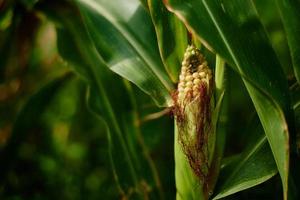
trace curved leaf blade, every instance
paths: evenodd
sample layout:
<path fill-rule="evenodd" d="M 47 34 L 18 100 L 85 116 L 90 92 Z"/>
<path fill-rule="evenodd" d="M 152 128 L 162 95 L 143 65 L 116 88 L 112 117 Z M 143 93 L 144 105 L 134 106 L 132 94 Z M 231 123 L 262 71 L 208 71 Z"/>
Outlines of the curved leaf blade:
<path fill-rule="evenodd" d="M 96 51 L 88 48 L 83 51 L 82 46 L 84 40 L 89 40 L 85 37 L 78 37 L 79 35 L 72 34 L 65 30 L 58 30 L 58 43 L 59 51 L 63 58 L 74 66 L 75 71 L 81 75 L 91 86 L 91 91 L 89 96 L 99 96 L 101 100 L 101 103 L 99 107 L 99 98 L 91 101 L 95 104 L 90 103 L 93 108 L 93 111 L 98 115 L 102 116 L 108 127 L 108 138 L 114 138 L 110 140 L 110 154 L 114 173 L 120 190 L 120 194 L 126 196 L 127 191 L 133 186 L 138 185 L 137 175 L 134 169 L 133 164 L 121 133 L 121 129 L 117 122 L 117 120 L 110 102 L 106 93 L 102 82 L 99 76 L 95 76 L 99 70 L 95 67 L 103 64 L 97 57 Z M 115 162 L 116 158 L 121 165 L 124 173 L 118 173 L 118 166 Z M 73 24 L 67 24 L 68 30 L 72 30 Z M 87 54 L 88 55 L 95 59 L 92 60 L 87 58 Z M 119 151 L 115 151 L 115 146 L 118 146 Z M 84 32 L 82 32 L 81 36 L 84 36 Z M 72 54 L 67 53 L 72 50 Z M 94 64 L 98 61 L 97 65 Z M 105 73 L 101 74 L 105 76 Z M 107 123 L 108 120 L 111 123 Z"/>
<path fill-rule="evenodd" d="M 112 70 L 135 84 L 148 94 L 152 96 L 158 105 L 163 106 L 170 106 L 172 103 L 170 93 L 173 88 L 172 82 L 166 72 L 160 57 L 154 30 L 150 16 L 137 0 L 131 0 L 125 4 L 119 0 L 109 2 L 101 0 L 77 0 L 80 6 L 81 11 L 85 17 L 85 22 L 88 30 L 95 44 L 98 51 L 106 63 Z"/>
<path fill-rule="evenodd" d="M 49 13 L 55 13 L 54 19 L 60 22 L 57 28 L 58 38 L 57 43 L 60 55 L 73 67 L 75 72 L 89 84 L 90 90 L 88 101 L 91 110 L 107 125 L 109 146 L 109 153 L 113 170 L 114 177 L 117 183 L 121 197 L 128 198 L 139 198 L 146 197 L 157 199 L 161 198 L 161 190 L 156 170 L 150 158 L 140 140 L 136 120 L 135 108 L 131 98 L 128 94 L 128 83 L 109 70 L 103 61 L 86 30 L 84 25 L 76 8 L 69 5 L 69 9 L 65 10 L 63 4 L 46 4 L 40 8 L 48 15 L 49 11 L 53 11 Z M 144 188 L 152 188 L 148 191 Z"/>
<path fill-rule="evenodd" d="M 214 200 L 223 198 L 230 195 L 249 188 L 253 187 L 266 181 L 272 177 L 278 172 L 276 166 L 276 164 L 273 158 L 266 136 L 262 134 L 263 130 L 262 129 L 258 129 L 261 134 L 250 147 L 246 150 L 236 159 L 221 170 L 221 177 L 223 174 L 224 183 L 220 187 L 220 188 L 215 195 Z"/>
<path fill-rule="evenodd" d="M 174 14 L 169 12 L 164 6 L 162 1 L 152 0 L 148 0 L 149 10 L 154 24 L 158 42 L 160 53 L 165 66 L 166 70 L 173 81 L 176 83 L 178 79 L 182 59 L 186 48 L 188 44 L 187 31 L 184 25 Z"/>

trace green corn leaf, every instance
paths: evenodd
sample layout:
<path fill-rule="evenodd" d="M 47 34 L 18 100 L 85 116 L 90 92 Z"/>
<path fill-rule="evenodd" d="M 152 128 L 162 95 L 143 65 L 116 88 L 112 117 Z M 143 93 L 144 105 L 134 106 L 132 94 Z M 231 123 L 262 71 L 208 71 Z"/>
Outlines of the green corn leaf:
<path fill-rule="evenodd" d="M 126 177 L 128 163 L 122 161 L 125 154 L 120 147 L 120 142 L 115 138 L 115 134 L 111 130 L 111 125 L 107 120 L 104 122 L 107 126 L 107 133 L 109 148 L 109 155 L 114 168 L 115 179 L 117 179 L 118 184 L 122 197 L 127 198 L 135 198 L 142 199 L 143 196 L 152 199 L 162 199 L 163 195 L 159 178 L 153 162 L 147 151 L 147 149 L 144 145 L 142 137 L 138 126 L 137 125 L 137 113 L 129 108 L 135 102 L 128 102 L 122 111 L 116 103 L 111 104 L 118 107 L 118 122 L 122 132 L 124 142 L 134 169 L 136 175 L 135 179 L 138 179 L 132 185 L 126 186 L 131 183 Z M 98 94 L 95 88 L 91 87 L 88 97 L 88 103 L 91 111 L 98 116 L 102 114 L 103 106 L 103 99 L 96 94 Z M 121 88 L 124 89 L 123 92 L 128 92 L 124 85 L 118 88 L 119 94 L 123 97 L 121 97 L 124 101 L 124 93 L 122 95 Z M 113 107 L 114 111 L 117 107 Z M 105 118 L 101 118 L 101 120 L 105 120 Z M 110 93 L 108 97 L 111 97 Z"/>
<path fill-rule="evenodd" d="M 300 45 L 299 47 L 300 41 L 300 37 L 299 39 L 300 31 L 300 3 L 299 1 L 291 0 L 276 0 L 277 3 L 283 23 L 285 29 L 286 35 L 290 49 L 293 65 L 295 76 L 298 82 L 299 84 L 300 82 Z"/>
<path fill-rule="evenodd" d="M 98 75 L 94 77 L 90 76 L 85 78 L 89 80 L 90 89 L 88 102 L 92 111 L 103 118 L 107 125 L 110 158 L 113 164 L 115 177 L 119 185 L 120 193 L 124 198 L 129 197 L 129 193 L 133 193 L 133 196 L 138 196 L 149 195 L 147 190 L 143 195 L 142 183 L 146 187 L 153 187 L 156 183 L 150 175 L 150 180 L 143 176 L 149 173 L 152 174 L 151 170 L 142 154 L 143 150 L 139 149 L 141 148 L 138 144 L 136 121 L 134 113 L 132 113 L 132 103 L 130 102 L 124 82 L 117 77 L 112 75 L 99 59 L 95 65 L 98 69 L 93 73 Z M 64 42 L 64 47 L 66 44 L 66 37 L 61 38 Z M 84 68 L 89 66 L 79 66 L 77 62 L 77 67 Z M 113 86 L 115 90 L 110 90 L 111 86 Z M 122 99 L 122 103 L 116 100 L 118 99 Z M 156 194 L 153 189 L 151 195 Z M 114 114 L 118 112 L 118 116 Z M 145 178 L 145 182 L 141 181 Z M 75 58 L 69 61 L 76 60 Z"/>
<path fill-rule="evenodd" d="M 166 70 L 173 81 L 173 82 L 177 82 L 179 76 L 179 72 L 184 53 L 186 48 L 188 44 L 187 39 L 187 32 L 185 27 L 181 21 L 172 13 L 169 12 L 164 6 L 162 1 L 152 0 L 148 0 L 149 8 L 153 23 L 154 23 L 158 41 L 160 53 L 164 63 Z"/>
<path fill-rule="evenodd" d="M 125 3 L 119 0 L 115 1 L 91 0 L 77 0 L 81 11 L 85 17 L 84 20 L 90 35 L 99 53 L 109 68 L 113 71 L 117 73 L 135 84 L 154 99 L 159 106 L 167 106 L 172 104 L 170 93 L 173 88 L 172 83 L 164 68 L 164 66 L 160 58 L 157 42 L 151 19 L 147 11 L 141 6 L 139 1 L 135 0 L 131 0 Z"/>
<path fill-rule="evenodd" d="M 39 9 L 48 14 L 51 9 L 56 11 L 51 14 L 55 13 L 54 19 L 59 22 L 57 30 L 58 36 L 57 40 L 59 52 L 64 59 L 70 63 L 76 73 L 86 81 L 89 86 L 88 104 L 92 111 L 106 123 L 107 127 L 109 146 L 109 153 L 113 169 L 114 177 L 117 182 L 121 198 L 135 198 L 139 199 L 146 197 L 157 199 L 161 198 L 160 186 L 157 174 L 152 162 L 145 148 L 142 144 L 139 130 L 136 123 L 137 117 L 133 100 L 129 95 L 130 85 L 108 69 L 93 43 L 86 30 L 75 7 L 72 7 L 68 10 L 63 9 L 60 4 L 45 5 Z M 63 24 L 65 28 L 60 28 L 59 24 Z"/>
<path fill-rule="evenodd" d="M 272 177 L 278 172 L 276 166 L 271 150 L 266 137 L 263 133 L 263 130 L 259 123 L 258 119 L 253 121 L 255 127 L 250 129 L 249 133 L 253 132 L 252 136 L 252 140 L 244 152 L 221 169 L 221 173 L 219 182 L 220 184 L 215 192 L 213 199 L 220 199 L 243 190 L 253 187 L 266 181 Z"/>
<path fill-rule="evenodd" d="M 255 9 L 250 1 L 226 1 L 222 2 L 205 0 L 195 1 L 189 0 L 184 2 L 177 0 L 164 0 L 167 7 L 186 23 L 191 32 L 195 33 L 207 46 L 216 52 L 222 57 L 241 75 L 259 116 L 270 145 L 281 177 L 284 190 L 284 198 L 287 199 L 287 192 L 289 161 L 289 140 L 287 124 L 285 116 L 290 116 L 289 98 L 286 80 L 278 60 L 267 38 L 263 28 L 257 17 Z"/>

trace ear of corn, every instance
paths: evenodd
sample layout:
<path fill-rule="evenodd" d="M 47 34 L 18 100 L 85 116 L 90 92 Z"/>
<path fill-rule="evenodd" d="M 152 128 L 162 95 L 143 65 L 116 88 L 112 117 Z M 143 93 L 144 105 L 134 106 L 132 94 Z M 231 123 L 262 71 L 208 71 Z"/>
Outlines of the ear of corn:
<path fill-rule="evenodd" d="M 182 64 L 181 72 L 177 91 L 174 96 L 175 105 L 174 108 L 176 123 L 178 131 L 178 142 L 180 145 L 182 152 L 185 156 L 185 162 L 187 162 L 195 177 L 197 177 L 199 187 L 203 189 L 204 194 L 208 194 L 209 173 L 214 153 L 215 137 L 215 133 L 213 132 L 212 121 L 212 113 L 214 108 L 213 93 L 213 82 L 212 73 L 204 57 L 198 49 L 193 46 L 189 46 L 186 50 Z"/>

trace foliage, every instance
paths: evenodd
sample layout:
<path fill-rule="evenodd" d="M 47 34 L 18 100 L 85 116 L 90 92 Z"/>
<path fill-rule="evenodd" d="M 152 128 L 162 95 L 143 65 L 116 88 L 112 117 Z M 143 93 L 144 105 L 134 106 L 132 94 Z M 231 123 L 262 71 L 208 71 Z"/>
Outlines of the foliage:
<path fill-rule="evenodd" d="M 0 2 L 0 199 L 175 199 L 244 199 L 247 195 L 254 199 L 299 199 L 299 177 L 300 111 L 299 58 L 300 6 L 298 1 L 284 0 L 268 1 L 176 0 L 34 0 L 10 0 Z M 213 116 L 213 127 L 216 133 L 211 173 L 212 177 L 208 185 L 216 187 L 204 195 L 199 180 L 192 171 L 178 143 L 178 128 L 173 121 L 174 101 L 182 61 L 187 44 L 193 44 L 200 48 L 215 75 L 214 99 L 216 106 Z"/>

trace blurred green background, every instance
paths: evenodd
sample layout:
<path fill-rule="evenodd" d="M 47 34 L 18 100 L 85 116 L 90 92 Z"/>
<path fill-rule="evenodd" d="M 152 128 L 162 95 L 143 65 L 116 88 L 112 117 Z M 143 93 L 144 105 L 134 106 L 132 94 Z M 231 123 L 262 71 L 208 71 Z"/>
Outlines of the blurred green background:
<path fill-rule="evenodd" d="M 26 199 L 34 200 L 41 199 L 120 199 L 114 180 L 108 156 L 108 145 L 105 124 L 89 111 L 86 101 L 87 92 L 86 85 L 72 70 L 70 66 L 59 55 L 56 44 L 57 40 L 54 23 L 34 9 L 39 0 L 0 1 L 0 154 L 0 199 L 9 199 L 13 200 Z M 161 111 L 148 96 L 132 85 L 134 95 L 138 102 L 139 124 L 145 144 L 157 168 L 163 191 L 166 199 L 175 199 L 175 191 L 173 145 L 173 117 L 169 114 L 153 118 L 152 114 Z M 255 110 L 239 76 L 228 68 L 227 72 L 229 89 L 229 109 L 225 157 L 240 153 L 246 145 L 248 140 L 247 126 L 255 115 Z M 257 9 L 269 33 L 270 38 L 288 77 L 292 74 L 291 64 L 287 44 L 277 10 L 272 0 L 262 1 L 256 0 Z M 277 174 L 269 182 L 231 196 L 225 199 L 281 199 L 281 186 L 280 179 Z M 39 92 L 44 86 L 49 87 L 46 91 Z M 51 81 L 60 79 L 52 85 Z"/>

